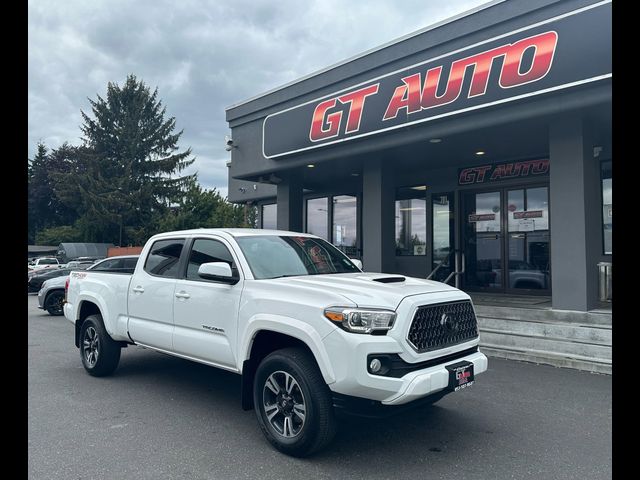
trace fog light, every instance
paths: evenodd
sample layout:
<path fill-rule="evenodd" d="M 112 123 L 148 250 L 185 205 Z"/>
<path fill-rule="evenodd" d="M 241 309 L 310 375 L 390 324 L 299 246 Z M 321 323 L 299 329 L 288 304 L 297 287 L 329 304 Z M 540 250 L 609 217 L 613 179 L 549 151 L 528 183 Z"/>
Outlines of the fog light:
<path fill-rule="evenodd" d="M 369 367 L 371 373 L 377 373 L 381 370 L 382 364 L 380 360 L 376 358 L 375 358 L 371 360 Z"/>

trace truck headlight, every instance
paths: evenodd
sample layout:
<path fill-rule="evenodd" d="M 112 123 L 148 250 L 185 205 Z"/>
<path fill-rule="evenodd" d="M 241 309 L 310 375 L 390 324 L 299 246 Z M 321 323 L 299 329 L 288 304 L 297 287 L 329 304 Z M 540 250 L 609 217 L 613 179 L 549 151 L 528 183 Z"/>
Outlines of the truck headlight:
<path fill-rule="evenodd" d="M 378 332 L 385 332 L 392 328 L 396 317 L 396 313 L 388 310 L 362 309 L 331 307 L 324 310 L 324 316 L 345 330 L 356 333 L 368 334 Z"/>

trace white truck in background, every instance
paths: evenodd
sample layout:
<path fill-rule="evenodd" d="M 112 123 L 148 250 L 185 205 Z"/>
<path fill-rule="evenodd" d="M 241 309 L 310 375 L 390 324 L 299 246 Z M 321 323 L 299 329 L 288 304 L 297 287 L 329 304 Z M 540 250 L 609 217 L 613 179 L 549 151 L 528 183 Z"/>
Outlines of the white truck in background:
<path fill-rule="evenodd" d="M 58 259 L 54 257 L 41 257 L 37 258 L 28 264 L 28 269 L 29 271 L 33 270 L 51 268 L 62 268 L 63 265 L 59 263 Z"/>
<path fill-rule="evenodd" d="M 137 345 L 241 374 L 243 409 L 255 408 L 258 422 L 268 441 L 279 450 L 293 456 L 306 456 L 329 444 L 335 433 L 337 411 L 375 416 L 389 413 L 410 405 L 435 402 L 447 394 L 474 384 L 475 375 L 487 370 L 487 357 L 478 350 L 478 328 L 472 300 L 464 292 L 442 283 L 397 275 L 365 272 L 330 243 L 311 234 L 255 229 L 201 229 L 163 233 L 150 238 L 141 253 L 133 274 L 85 271 L 72 272 L 66 288 L 65 317 L 75 325 L 75 345 L 79 348 L 83 366 L 91 376 L 104 376 L 113 373 L 118 366 L 122 346 Z"/>

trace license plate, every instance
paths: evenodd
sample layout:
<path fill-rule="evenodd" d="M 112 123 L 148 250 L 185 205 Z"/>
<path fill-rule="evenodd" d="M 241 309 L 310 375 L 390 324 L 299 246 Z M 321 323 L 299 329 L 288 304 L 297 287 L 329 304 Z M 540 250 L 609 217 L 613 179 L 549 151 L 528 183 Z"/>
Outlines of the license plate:
<path fill-rule="evenodd" d="M 452 391 L 457 391 L 470 386 L 474 384 L 474 367 L 473 363 L 466 361 L 462 361 L 457 363 L 445 366 L 449 373 L 449 378 L 448 389 Z"/>

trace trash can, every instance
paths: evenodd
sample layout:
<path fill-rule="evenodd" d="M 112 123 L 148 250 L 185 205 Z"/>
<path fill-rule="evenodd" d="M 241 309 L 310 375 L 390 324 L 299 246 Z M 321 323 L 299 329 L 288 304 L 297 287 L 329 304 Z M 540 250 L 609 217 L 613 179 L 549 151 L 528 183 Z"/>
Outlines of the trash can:
<path fill-rule="evenodd" d="M 598 262 L 599 276 L 599 301 L 612 301 L 612 263 L 608 262 Z"/>

